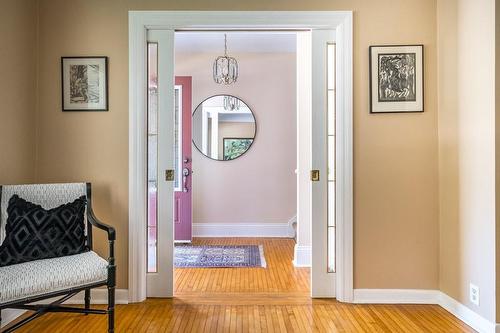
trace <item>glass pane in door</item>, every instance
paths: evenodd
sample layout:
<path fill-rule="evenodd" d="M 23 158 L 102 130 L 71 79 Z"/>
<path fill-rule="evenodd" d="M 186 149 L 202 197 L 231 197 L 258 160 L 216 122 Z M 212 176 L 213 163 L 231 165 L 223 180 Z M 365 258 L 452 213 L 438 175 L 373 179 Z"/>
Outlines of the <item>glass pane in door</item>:
<path fill-rule="evenodd" d="M 335 167 L 336 163 L 335 148 L 336 141 L 335 132 L 335 94 L 335 44 L 329 43 L 327 46 L 327 87 L 328 137 L 328 200 L 328 252 L 328 259 L 327 267 L 329 273 L 335 273 L 335 230 L 336 220 L 335 197 L 336 186 Z"/>
<path fill-rule="evenodd" d="M 176 84 L 174 92 L 175 105 L 174 108 L 174 171 L 175 176 L 174 183 L 174 191 L 182 191 L 181 185 L 182 183 L 182 86 Z"/>
<path fill-rule="evenodd" d="M 157 129 L 158 109 L 158 43 L 148 43 L 148 106 L 147 110 L 148 128 L 147 153 L 147 177 L 148 181 L 147 198 L 147 239 L 148 243 L 147 250 L 147 273 L 157 272 L 157 190 L 158 144 L 158 133 Z"/>

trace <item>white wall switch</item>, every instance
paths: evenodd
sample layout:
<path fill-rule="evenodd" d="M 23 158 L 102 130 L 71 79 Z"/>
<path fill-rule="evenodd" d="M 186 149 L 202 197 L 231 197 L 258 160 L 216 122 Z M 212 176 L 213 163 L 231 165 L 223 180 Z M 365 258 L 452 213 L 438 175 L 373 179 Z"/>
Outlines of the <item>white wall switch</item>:
<path fill-rule="evenodd" d="M 479 292 L 479 287 L 471 283 L 470 286 L 470 291 L 469 295 L 470 301 L 474 304 L 479 306 L 480 293 Z"/>

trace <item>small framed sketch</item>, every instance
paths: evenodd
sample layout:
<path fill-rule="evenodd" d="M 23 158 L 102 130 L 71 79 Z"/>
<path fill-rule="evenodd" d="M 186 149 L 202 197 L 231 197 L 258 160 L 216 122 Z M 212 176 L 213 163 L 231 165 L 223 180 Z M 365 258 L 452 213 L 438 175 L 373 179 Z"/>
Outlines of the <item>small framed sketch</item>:
<path fill-rule="evenodd" d="M 107 57 L 101 56 L 96 56 L 92 57 L 61 57 L 62 93 L 62 105 L 63 111 L 108 111 L 108 70 Z"/>
<path fill-rule="evenodd" d="M 370 46 L 369 50 L 370 64 L 370 113 L 423 112 L 424 108 L 423 45 L 387 45 L 383 46 Z"/>

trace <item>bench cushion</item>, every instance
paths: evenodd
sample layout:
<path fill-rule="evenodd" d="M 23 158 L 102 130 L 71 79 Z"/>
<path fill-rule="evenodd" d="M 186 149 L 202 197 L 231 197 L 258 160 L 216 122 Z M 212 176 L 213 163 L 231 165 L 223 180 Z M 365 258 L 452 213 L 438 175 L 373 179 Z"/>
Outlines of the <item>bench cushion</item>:
<path fill-rule="evenodd" d="M 76 287 L 80 287 L 101 282 L 107 281 L 107 268 L 108 262 L 99 256 L 95 252 L 91 251 L 75 255 L 34 261 L 4 267 L 0 267 L 0 305 L 16 300 L 16 301 L 53 292 L 61 291 Z"/>

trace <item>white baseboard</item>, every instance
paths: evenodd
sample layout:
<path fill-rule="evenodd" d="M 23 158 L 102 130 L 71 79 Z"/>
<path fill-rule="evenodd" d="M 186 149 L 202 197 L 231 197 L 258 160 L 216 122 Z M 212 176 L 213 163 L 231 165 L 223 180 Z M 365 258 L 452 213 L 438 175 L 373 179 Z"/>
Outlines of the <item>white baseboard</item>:
<path fill-rule="evenodd" d="M 107 289 L 103 288 L 97 289 L 91 289 L 91 304 L 108 304 L 107 300 L 108 294 Z M 115 289 L 115 304 L 128 304 L 128 289 Z M 84 292 L 80 292 L 80 293 L 76 295 L 63 304 L 84 304 Z"/>
<path fill-rule="evenodd" d="M 294 260 L 292 261 L 294 266 L 297 267 L 311 267 L 312 255 L 312 251 L 311 246 L 305 246 L 296 244 L 294 250 Z"/>
<path fill-rule="evenodd" d="M 406 289 L 354 289 L 354 298 L 353 303 L 365 304 L 437 304 L 438 298 L 440 291 L 436 290 Z"/>
<path fill-rule="evenodd" d="M 500 325 L 489 321 L 466 306 L 460 303 L 446 294 L 438 290 L 387 289 L 355 289 L 353 303 L 386 304 L 438 304 L 456 317 L 464 322 L 475 330 L 481 333 L 500 333 Z"/>
<path fill-rule="evenodd" d="M 2 321 L 2 328 L 6 325 L 17 318 L 25 312 L 24 310 L 6 309 L 1 311 Z M 91 304 L 107 304 L 107 289 L 91 289 Z M 115 304 L 128 304 L 128 289 L 115 289 Z M 80 293 L 71 298 L 63 304 L 84 304 L 84 292 L 80 292 Z M 58 299 L 58 297 L 36 302 L 39 304 L 44 304 L 49 303 Z"/>
<path fill-rule="evenodd" d="M 466 323 L 474 329 L 479 332 L 489 333 L 493 333 L 498 332 L 500 325 L 491 322 L 485 318 L 473 311 L 469 308 L 444 293 L 440 292 L 438 304 L 448 311 L 461 320 Z"/>
<path fill-rule="evenodd" d="M 193 223 L 193 236 L 196 237 L 268 237 L 289 238 L 293 238 L 294 232 L 288 222 L 280 223 L 273 222 L 267 223 Z"/>
<path fill-rule="evenodd" d="M 297 237 L 297 223 L 298 223 L 297 219 L 297 215 L 294 215 L 293 217 L 289 219 L 288 224 L 289 234 L 289 238 L 294 238 L 296 241 Z"/>

